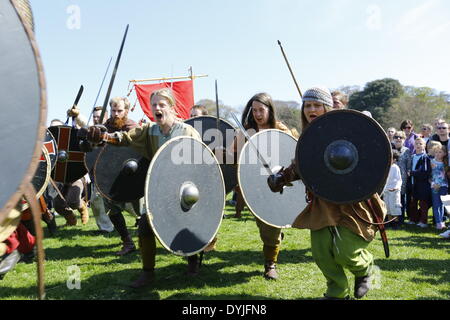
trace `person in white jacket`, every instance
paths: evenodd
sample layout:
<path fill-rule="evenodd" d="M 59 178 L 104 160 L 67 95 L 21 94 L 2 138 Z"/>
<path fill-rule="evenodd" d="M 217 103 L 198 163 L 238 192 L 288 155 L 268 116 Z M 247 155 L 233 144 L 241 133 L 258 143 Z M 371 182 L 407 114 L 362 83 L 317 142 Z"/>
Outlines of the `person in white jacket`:
<path fill-rule="evenodd" d="M 392 152 L 392 162 L 387 181 L 383 191 L 383 199 L 386 205 L 387 211 L 387 219 L 390 220 L 396 218 L 392 223 L 393 228 L 396 229 L 399 227 L 399 223 L 398 219 L 401 215 L 401 200 L 400 196 L 402 183 L 402 179 L 400 169 L 396 163 L 400 156 L 398 151 L 394 150 Z"/>

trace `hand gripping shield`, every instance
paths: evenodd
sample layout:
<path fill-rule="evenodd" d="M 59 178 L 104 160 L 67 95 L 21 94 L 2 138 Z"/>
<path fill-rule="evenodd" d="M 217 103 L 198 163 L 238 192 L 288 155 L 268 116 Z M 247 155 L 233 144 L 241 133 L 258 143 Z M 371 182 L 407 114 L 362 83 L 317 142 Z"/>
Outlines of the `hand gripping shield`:
<path fill-rule="evenodd" d="M 161 244 L 168 250 L 176 255 L 189 256 L 200 252 L 214 239 L 222 220 L 225 203 L 225 191 L 223 179 L 219 164 L 212 152 L 202 141 L 189 137 L 181 136 L 170 140 L 161 146 L 153 158 L 147 174 L 145 192 L 145 199 L 147 215 L 150 225 Z"/>

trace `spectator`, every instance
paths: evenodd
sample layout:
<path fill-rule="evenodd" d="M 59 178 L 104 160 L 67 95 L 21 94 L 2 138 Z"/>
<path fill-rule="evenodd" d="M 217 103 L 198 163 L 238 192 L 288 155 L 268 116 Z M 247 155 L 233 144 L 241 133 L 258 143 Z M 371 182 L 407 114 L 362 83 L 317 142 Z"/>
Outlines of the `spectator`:
<path fill-rule="evenodd" d="M 419 136 L 415 133 L 414 134 L 414 129 L 413 122 L 410 120 L 404 120 L 401 124 L 400 129 L 405 133 L 406 139 L 404 143 L 405 146 L 409 149 L 410 149 L 411 153 L 414 153 L 414 143 L 415 139 Z"/>
<path fill-rule="evenodd" d="M 395 148 L 394 142 L 394 138 L 396 131 L 396 129 L 392 127 L 391 127 L 386 130 L 387 136 L 391 144 L 393 149 Z"/>
<path fill-rule="evenodd" d="M 383 191 L 383 199 L 386 205 L 387 211 L 387 219 L 390 220 L 396 219 L 392 223 L 394 229 L 397 229 L 399 226 L 399 219 L 397 218 L 401 216 L 401 191 L 402 181 L 400 168 L 397 163 L 401 154 L 396 150 L 392 150 L 392 162 L 387 181 Z"/>
<path fill-rule="evenodd" d="M 410 175 L 412 160 L 411 152 L 408 148 L 404 146 L 405 137 L 405 133 L 402 131 L 397 131 L 394 137 L 394 142 L 395 148 L 400 154 L 397 164 L 400 168 L 402 180 L 401 194 L 402 214 L 399 223 L 400 224 L 404 221 L 405 213 L 406 211 L 409 218 L 409 209 L 408 205 L 410 201 L 411 197 L 411 185 L 410 187 L 411 180 Z"/>
<path fill-rule="evenodd" d="M 430 124 L 427 123 L 422 125 L 420 136 L 424 139 L 426 144 L 427 144 L 430 139 L 432 134 L 433 128 L 431 124 Z"/>
<path fill-rule="evenodd" d="M 431 191 L 430 193 L 431 186 L 430 182 L 431 174 L 431 163 L 429 158 L 425 152 L 425 141 L 421 138 L 416 138 L 414 147 L 416 151 L 412 159 L 411 182 L 412 190 L 410 206 L 410 211 L 409 224 L 416 224 L 422 228 L 427 228 L 428 210 L 431 205 Z"/>
<path fill-rule="evenodd" d="M 434 147 L 435 158 L 431 160 L 432 175 L 431 178 L 431 189 L 433 212 L 434 219 L 435 225 L 437 230 L 441 230 L 445 228 L 444 217 L 445 210 L 442 202 L 440 196 L 448 194 L 448 183 L 446 177 L 445 168 L 448 166 L 447 149 L 444 145 Z"/>
<path fill-rule="evenodd" d="M 426 144 L 427 153 L 430 159 L 433 159 L 435 155 L 434 156 L 435 149 L 433 149 L 437 146 L 442 146 L 442 144 L 440 142 L 431 140 Z"/>
<path fill-rule="evenodd" d="M 440 143 L 446 147 L 448 146 L 449 136 L 449 128 L 447 123 L 445 122 L 441 122 L 436 126 L 437 133 L 431 137 L 431 140 L 440 142 Z"/>

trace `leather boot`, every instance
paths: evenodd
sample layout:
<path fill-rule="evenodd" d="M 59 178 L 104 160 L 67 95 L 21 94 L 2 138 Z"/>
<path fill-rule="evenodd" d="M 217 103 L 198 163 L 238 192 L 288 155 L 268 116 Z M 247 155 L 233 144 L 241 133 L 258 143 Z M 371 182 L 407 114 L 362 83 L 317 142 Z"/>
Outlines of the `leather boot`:
<path fill-rule="evenodd" d="M 63 216 L 65 217 L 66 222 L 65 226 L 75 226 L 77 223 L 77 219 L 74 213 L 71 210 L 71 212 Z"/>
<path fill-rule="evenodd" d="M 135 281 L 130 284 L 130 287 L 136 289 L 148 286 L 153 283 L 154 279 L 154 270 L 150 270 L 150 271 L 143 270 L 139 276 Z"/>
<path fill-rule="evenodd" d="M 80 208 L 77 210 L 80 212 L 81 216 L 81 220 L 83 225 L 86 225 L 89 220 L 89 212 L 85 202 L 83 201 L 82 200 Z"/>
<path fill-rule="evenodd" d="M 208 245 L 204 250 L 205 254 L 207 252 L 214 251 L 216 248 L 217 237 L 215 237 Z"/>
<path fill-rule="evenodd" d="M 360 277 L 356 277 L 355 279 L 355 283 L 354 294 L 355 298 L 360 299 L 366 295 L 367 293 L 371 288 L 371 279 L 370 274 L 366 276 Z"/>
<path fill-rule="evenodd" d="M 276 270 L 276 264 L 272 261 L 266 261 L 264 268 L 265 268 L 264 277 L 269 280 L 275 280 L 278 278 L 278 274 Z"/>
<path fill-rule="evenodd" d="M 128 237 L 122 237 L 123 245 L 121 250 L 117 252 L 116 251 L 116 255 L 122 256 L 132 252 L 136 250 L 136 247 L 133 241 L 130 236 L 126 236 Z"/>
<path fill-rule="evenodd" d="M 190 256 L 188 258 L 188 264 L 187 275 L 192 276 L 197 276 L 199 272 L 199 263 L 198 254 L 194 254 L 196 255 Z"/>

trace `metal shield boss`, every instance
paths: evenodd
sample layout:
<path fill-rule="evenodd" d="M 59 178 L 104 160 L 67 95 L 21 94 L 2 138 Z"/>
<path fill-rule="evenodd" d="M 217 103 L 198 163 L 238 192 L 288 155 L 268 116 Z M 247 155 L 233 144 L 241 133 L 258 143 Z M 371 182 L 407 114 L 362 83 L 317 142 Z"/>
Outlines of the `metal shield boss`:
<path fill-rule="evenodd" d="M 194 138 L 182 136 L 171 139 L 159 148 L 152 160 L 147 174 L 145 190 L 145 200 L 148 219 L 153 230 L 160 243 L 168 250 L 176 255 L 189 256 L 202 251 L 214 238 L 221 224 L 225 202 L 225 190 L 223 178 L 219 164 L 210 149 L 202 142 Z"/>
<path fill-rule="evenodd" d="M 214 152 L 217 147 L 229 148 L 233 143 L 236 132 L 235 128 L 230 123 L 223 119 L 219 119 L 219 132 L 217 132 L 217 118 L 212 116 L 200 116 L 185 120 L 184 122 L 195 128 L 199 133 L 202 138 L 202 141 Z M 237 174 L 236 165 L 233 158 L 228 159 L 224 159 L 223 154 L 218 152 L 216 155 L 220 165 L 225 183 L 225 189 L 227 194 L 232 191 L 237 184 Z"/>
<path fill-rule="evenodd" d="M 58 151 L 56 164 L 51 174 L 54 181 L 65 183 L 71 183 L 83 177 L 87 172 L 84 163 L 85 153 L 80 150 L 79 145 L 79 140 L 77 136 L 78 129 L 64 125 L 59 126 L 53 126 L 48 128 L 48 129 L 54 137 L 57 142 Z"/>
<path fill-rule="evenodd" d="M 144 196 L 145 180 L 150 161 L 144 157 L 139 153 L 130 147 L 119 147 L 112 145 L 107 145 L 101 149 L 94 166 L 94 181 L 98 191 L 100 192 L 102 196 L 110 200 L 121 202 L 128 202 L 142 198 Z"/>
<path fill-rule="evenodd" d="M 282 194 L 272 192 L 267 183 L 269 173 L 258 158 L 256 147 L 271 169 L 272 173 L 276 173 L 283 167 L 287 168 L 292 162 L 295 152 L 297 142 L 295 138 L 288 134 L 276 129 L 268 129 L 257 133 L 251 137 L 251 140 L 246 142 L 239 157 L 238 174 L 239 185 L 243 196 L 250 211 L 259 219 L 265 223 L 272 226 L 282 228 L 289 228 L 299 214 L 307 205 L 305 187 L 301 181 L 294 181 L 291 186 L 285 187 Z"/>
<path fill-rule="evenodd" d="M 41 152 L 41 143 L 44 133 L 44 124 L 46 116 L 46 105 L 45 84 L 42 65 L 33 34 L 29 28 L 25 27 L 17 12 L 14 1 L 6 0 L 0 0 L 0 95 L 2 99 L 2 115 L 0 119 L 0 135 L 1 145 L 5 148 L 1 154 L 2 165 L 0 171 L 0 223 L 6 219 L 19 201 L 23 193 L 23 186 L 30 182 L 37 165 Z"/>
<path fill-rule="evenodd" d="M 313 121 L 306 129 L 298 141 L 296 151 L 297 170 L 307 188 L 316 196 L 333 203 L 340 204 L 352 203 L 366 200 L 383 188 L 390 169 L 392 153 L 390 143 L 383 129 L 374 119 L 354 110 L 338 110 L 326 113 Z"/>

